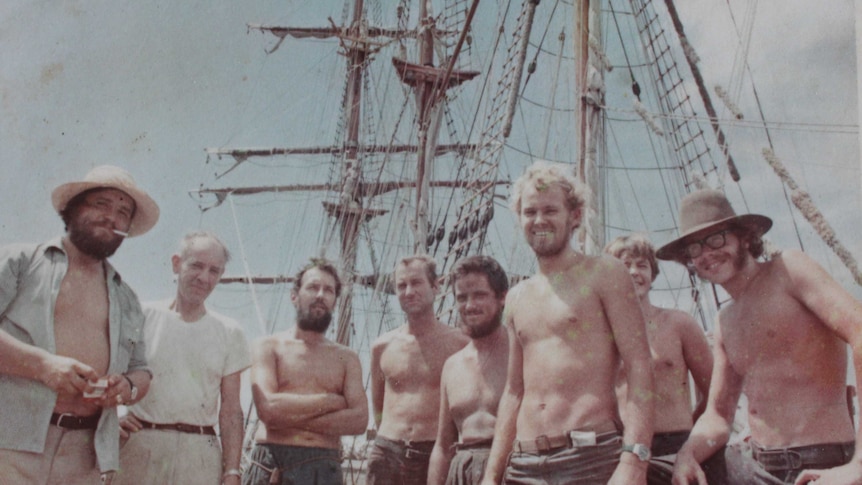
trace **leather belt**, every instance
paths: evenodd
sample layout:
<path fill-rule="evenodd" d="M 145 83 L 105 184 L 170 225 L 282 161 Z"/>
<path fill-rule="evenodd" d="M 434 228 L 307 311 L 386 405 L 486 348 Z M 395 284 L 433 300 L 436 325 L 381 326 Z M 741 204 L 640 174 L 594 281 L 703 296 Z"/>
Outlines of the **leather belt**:
<path fill-rule="evenodd" d="M 788 470 L 796 470 L 815 465 L 831 465 L 835 466 L 849 462 L 854 452 L 854 442 L 847 443 L 831 443 L 784 448 L 772 449 L 766 449 L 755 443 L 752 443 L 753 458 L 767 471 Z"/>
<path fill-rule="evenodd" d="M 101 415 L 101 413 L 85 417 L 82 417 L 66 413 L 52 413 L 50 420 L 50 424 L 62 428 L 71 430 L 96 429 L 98 425 Z"/>
<path fill-rule="evenodd" d="M 524 453 L 537 454 L 541 454 L 564 448 L 575 448 L 589 445 L 587 444 L 573 440 L 573 436 L 581 434 L 592 434 L 593 438 L 591 445 L 595 445 L 595 436 L 611 432 L 617 432 L 619 428 L 612 422 L 604 424 L 591 428 L 584 428 L 567 432 L 563 435 L 553 436 L 541 435 L 532 440 L 515 440 L 513 444 L 513 451 Z"/>
<path fill-rule="evenodd" d="M 206 435 L 217 436 L 213 426 L 207 426 L 193 425 L 181 423 L 176 423 L 162 424 L 150 422 L 137 418 L 144 429 L 176 431 L 185 433 Z"/>
<path fill-rule="evenodd" d="M 492 439 L 491 438 L 465 443 L 455 443 L 453 446 L 456 452 L 463 450 L 469 450 L 483 448 L 490 448 L 492 444 Z"/>

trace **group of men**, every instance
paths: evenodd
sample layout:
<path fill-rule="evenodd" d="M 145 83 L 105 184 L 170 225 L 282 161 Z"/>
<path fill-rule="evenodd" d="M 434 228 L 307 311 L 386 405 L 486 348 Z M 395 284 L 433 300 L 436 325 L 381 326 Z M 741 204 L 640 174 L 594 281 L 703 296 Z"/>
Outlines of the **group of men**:
<path fill-rule="evenodd" d="M 571 244 L 585 213 L 584 189 L 563 167 L 536 161 L 513 186 L 511 203 L 526 241 L 537 258 L 538 272 L 510 289 L 506 271 L 490 256 L 471 256 L 456 262 L 451 274 L 458 328 L 440 322 L 433 307 L 441 287 L 433 258 L 417 254 L 398 261 L 392 283 L 407 323 L 379 337 L 371 348 L 370 397 L 376 434 L 368 453 L 366 484 L 379 484 L 803 484 L 862 484 L 862 455 L 846 397 L 849 346 L 858 389 L 862 383 L 862 306 L 805 253 L 791 250 L 760 259 L 771 219 L 757 214 L 736 215 L 723 193 L 707 189 L 691 193 L 680 204 L 680 236 L 657 250 L 641 235 L 624 236 L 607 245 L 605 255 L 587 256 Z M 249 346 L 238 323 L 205 307 L 230 257 L 227 247 L 211 232 L 186 234 L 170 263 L 178 281 L 174 298 L 142 306 L 107 260 L 126 238 L 145 234 L 158 221 L 159 207 L 121 168 L 101 165 L 84 178 L 55 188 L 51 201 L 67 226 L 63 237 L 41 244 L 19 244 L 0 248 L 0 475 L 6 484 L 125 484 L 342 484 L 341 436 L 364 433 L 370 418 L 358 354 L 324 337 L 343 286 L 335 266 L 324 260 L 313 260 L 296 275 L 290 297 L 296 309 L 295 326 Z M 649 288 L 659 273 L 658 259 L 680 262 L 704 280 L 723 287 L 732 298 L 719 312 L 712 348 L 690 315 L 651 304 Z M 260 422 L 248 467 L 239 469 L 244 426 L 240 402 L 241 372 L 250 367 L 253 398 Z M 746 394 L 750 438 L 726 447 L 739 399 Z"/>

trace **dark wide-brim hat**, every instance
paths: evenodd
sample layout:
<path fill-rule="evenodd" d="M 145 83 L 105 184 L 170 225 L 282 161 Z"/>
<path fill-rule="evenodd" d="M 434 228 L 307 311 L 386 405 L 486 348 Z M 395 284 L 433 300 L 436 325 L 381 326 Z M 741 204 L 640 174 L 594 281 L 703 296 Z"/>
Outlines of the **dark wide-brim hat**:
<path fill-rule="evenodd" d="M 119 167 L 107 165 L 101 165 L 94 168 L 87 173 L 83 181 L 65 183 L 55 188 L 52 192 L 52 203 L 57 213 L 62 213 L 71 199 L 84 192 L 92 189 L 109 188 L 122 191 L 133 199 L 136 207 L 131 222 L 131 226 L 128 232 L 129 237 L 137 236 L 145 233 L 153 227 L 158 220 L 160 212 L 158 205 L 150 196 L 136 185 L 130 173 Z"/>
<path fill-rule="evenodd" d="M 716 190 L 699 190 L 686 195 L 682 200 L 680 206 L 680 237 L 661 247 L 656 253 L 656 257 L 663 260 L 672 260 L 681 261 L 685 259 L 684 249 L 691 241 L 693 235 L 707 233 L 711 229 L 729 225 L 737 225 L 749 228 L 759 236 L 764 234 L 772 227 L 772 220 L 766 216 L 755 214 L 736 215 L 724 193 Z"/>

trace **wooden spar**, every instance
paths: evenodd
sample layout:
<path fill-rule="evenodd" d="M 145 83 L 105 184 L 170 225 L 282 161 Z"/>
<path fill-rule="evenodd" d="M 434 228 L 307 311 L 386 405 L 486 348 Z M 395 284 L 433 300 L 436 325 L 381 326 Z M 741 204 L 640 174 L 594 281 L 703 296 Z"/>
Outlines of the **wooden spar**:
<path fill-rule="evenodd" d="M 597 165 L 597 156 L 602 128 L 601 110 L 604 103 L 604 81 L 601 63 L 593 63 L 590 48 L 591 38 L 600 47 L 600 36 L 591 36 L 591 31 L 601 32 L 598 0 L 583 0 L 576 3 L 575 36 L 575 47 L 577 94 L 577 127 L 578 145 L 577 176 L 589 189 L 586 209 L 594 209 L 593 217 L 585 217 L 590 212 L 582 212 L 582 225 L 578 237 L 584 252 L 588 254 L 597 254 L 604 248 L 603 213 L 598 203 L 601 187 L 600 176 Z"/>
<path fill-rule="evenodd" d="M 362 163 L 358 151 L 362 88 L 367 50 L 356 47 L 358 43 L 342 44 L 346 46 L 349 65 L 347 92 L 344 109 L 347 114 L 347 133 L 342 168 L 342 190 L 339 200 L 339 204 L 333 207 L 326 207 L 331 216 L 335 216 L 341 227 L 340 270 L 341 276 L 347 284 L 343 286 L 342 294 L 338 302 L 338 321 L 336 329 L 336 342 L 349 347 L 350 339 L 350 326 L 352 322 L 352 310 L 353 280 L 356 263 L 356 250 L 363 199 L 356 193 Z M 363 11 L 364 5 L 363 0 L 355 0 L 352 23 L 349 29 L 349 36 L 362 37 Z"/>
<path fill-rule="evenodd" d="M 706 88 L 705 83 L 697 65 L 689 55 L 684 55 L 691 71 L 701 97 L 719 146 L 725 158 L 729 174 L 734 182 L 740 182 L 740 175 L 733 159 L 728 149 L 724 133 L 719 124 L 717 115 L 711 100 L 710 94 Z M 665 0 L 666 6 L 669 12 L 672 23 L 681 42 L 687 44 L 687 39 L 684 32 L 683 27 L 672 0 Z"/>
<path fill-rule="evenodd" d="M 414 252 L 426 253 L 426 248 L 428 207 L 427 194 L 428 190 L 426 173 L 431 171 L 431 166 L 433 159 L 427 158 L 429 143 L 436 140 L 439 125 L 441 110 L 434 110 L 437 106 L 433 99 L 432 94 L 434 84 L 426 80 L 413 85 L 417 105 L 418 139 L 416 197 L 416 207 L 414 233 Z M 419 34 L 418 38 L 419 48 L 419 64 L 426 66 L 433 66 L 434 61 L 433 52 L 433 32 L 435 21 L 428 13 L 427 8 L 428 4 L 423 0 L 419 0 Z"/>
<path fill-rule="evenodd" d="M 419 63 L 410 63 L 403 59 L 393 58 L 393 62 L 402 81 L 413 88 L 416 101 L 417 111 L 418 137 L 416 195 L 416 207 L 414 227 L 414 252 L 425 253 L 428 227 L 428 193 L 431 186 L 430 174 L 438 151 L 437 140 L 443 112 L 441 102 L 447 89 L 474 78 L 480 73 L 476 71 L 455 71 L 454 66 L 479 1 L 474 0 L 454 51 L 445 68 L 434 67 L 434 37 L 437 32 L 435 24 L 436 19 L 428 13 L 428 2 L 419 0 L 419 31 L 417 38 L 419 45 Z"/>
<path fill-rule="evenodd" d="M 219 198 L 225 198 L 228 194 L 235 195 L 253 195 L 272 192 L 323 191 L 338 190 L 336 186 L 329 184 L 293 184 L 289 185 L 258 186 L 254 187 L 230 187 L 201 189 L 190 191 L 191 194 L 212 194 Z M 361 182 L 357 184 L 356 193 L 363 197 L 371 197 L 398 189 L 415 187 L 416 181 L 401 181 L 399 182 L 389 182 L 371 183 Z M 466 188 L 495 185 L 508 185 L 510 181 L 496 180 L 477 180 L 469 181 L 465 180 L 443 181 L 429 181 L 429 186 L 435 188 Z"/>

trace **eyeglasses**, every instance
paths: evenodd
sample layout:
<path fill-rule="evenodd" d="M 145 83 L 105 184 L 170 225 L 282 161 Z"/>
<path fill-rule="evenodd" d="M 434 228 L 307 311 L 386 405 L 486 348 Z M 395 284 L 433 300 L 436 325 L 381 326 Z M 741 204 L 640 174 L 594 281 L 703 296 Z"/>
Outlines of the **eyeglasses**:
<path fill-rule="evenodd" d="M 702 254 L 704 245 L 712 249 L 719 249 L 725 246 L 727 230 L 723 230 L 709 235 L 701 240 L 690 242 L 685 248 L 685 252 L 689 259 L 693 259 L 696 258 Z"/>

